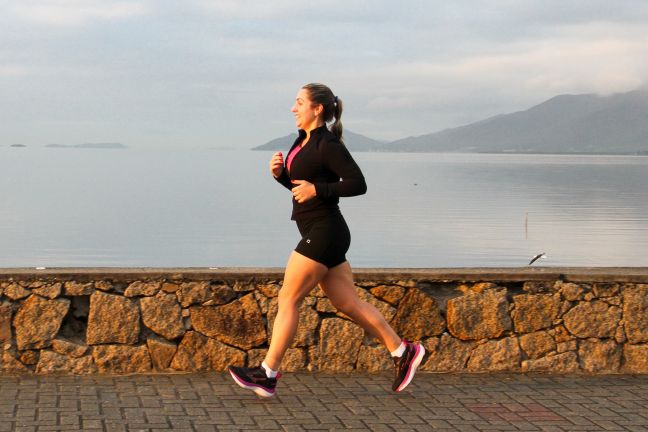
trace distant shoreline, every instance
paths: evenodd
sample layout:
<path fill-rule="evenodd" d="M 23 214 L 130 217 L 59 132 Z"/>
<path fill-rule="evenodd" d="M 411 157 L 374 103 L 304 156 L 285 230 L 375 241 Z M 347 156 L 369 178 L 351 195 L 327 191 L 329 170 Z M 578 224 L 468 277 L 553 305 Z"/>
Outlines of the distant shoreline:
<path fill-rule="evenodd" d="M 648 156 L 648 151 L 636 153 L 604 152 L 535 152 L 510 152 L 486 151 L 474 152 L 458 151 L 454 152 L 450 151 L 415 151 L 409 150 L 405 151 L 393 150 L 361 150 L 350 147 L 349 150 L 353 153 L 385 153 L 408 154 L 468 154 L 472 155 L 479 154 L 508 155 L 562 155 L 566 156 L 570 155 L 597 156 Z M 282 151 L 288 150 L 283 148 L 271 149 L 250 148 L 251 151 L 265 151 L 269 152 Z"/>
<path fill-rule="evenodd" d="M 572 156 L 648 156 L 648 151 L 644 151 L 631 153 L 615 152 L 542 152 L 538 151 L 522 152 L 486 151 L 423 151 L 409 150 L 355 149 L 350 145 L 349 150 L 353 153 L 369 153 L 412 154 L 445 154 L 468 155 L 477 155 L 481 154 L 488 155 L 549 155 Z M 20 144 L 14 144 L 10 145 L 0 145 L 0 147 L 13 148 L 30 148 L 53 149 L 78 149 L 101 150 L 124 150 L 132 148 L 124 145 L 117 146 L 113 145 L 58 145 L 54 144 L 35 146 L 31 146 Z M 267 152 L 286 151 L 289 149 L 283 147 L 271 149 L 265 148 L 243 148 L 239 149 L 230 147 L 205 147 L 201 149 L 213 151 L 244 151 Z M 156 150 L 163 151 L 167 148 Z"/>
<path fill-rule="evenodd" d="M 7 147 L 14 148 L 58 148 L 67 149 L 71 148 L 84 149 L 126 149 L 129 147 L 120 143 L 86 143 L 82 144 L 56 144 L 36 145 L 30 146 L 22 144 L 15 144 L 7 145 Z"/>

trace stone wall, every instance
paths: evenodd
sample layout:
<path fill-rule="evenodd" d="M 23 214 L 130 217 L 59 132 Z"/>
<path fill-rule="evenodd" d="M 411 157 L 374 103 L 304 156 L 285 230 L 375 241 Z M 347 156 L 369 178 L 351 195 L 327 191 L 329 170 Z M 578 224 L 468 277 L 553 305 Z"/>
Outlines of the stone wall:
<path fill-rule="evenodd" d="M 233 269 L 215 270 L 185 269 L 116 269 L 16 270 L 0 270 L 0 371 L 5 374 L 56 373 L 84 374 L 101 373 L 142 373 L 154 371 L 223 371 L 228 364 L 256 365 L 263 359 L 271 333 L 282 275 L 279 269 Z M 376 306 L 403 338 L 422 341 L 430 354 L 421 369 L 440 372 L 540 371 L 564 373 L 648 373 L 648 269 L 595 269 L 533 268 L 515 269 L 360 270 L 355 274 L 359 297 Z M 315 370 L 339 372 L 384 370 L 392 368 L 387 351 L 342 314 L 338 313 L 318 287 L 302 302 L 300 327 L 281 368 L 286 371 Z"/>

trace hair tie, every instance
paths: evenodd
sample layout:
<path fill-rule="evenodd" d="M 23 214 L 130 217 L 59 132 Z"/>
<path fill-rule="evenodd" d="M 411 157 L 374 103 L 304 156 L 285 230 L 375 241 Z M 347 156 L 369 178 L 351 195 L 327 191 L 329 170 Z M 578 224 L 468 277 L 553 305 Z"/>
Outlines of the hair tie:
<path fill-rule="evenodd" d="M 334 96 L 334 104 L 337 104 L 338 102 L 338 97 L 336 96 Z"/>

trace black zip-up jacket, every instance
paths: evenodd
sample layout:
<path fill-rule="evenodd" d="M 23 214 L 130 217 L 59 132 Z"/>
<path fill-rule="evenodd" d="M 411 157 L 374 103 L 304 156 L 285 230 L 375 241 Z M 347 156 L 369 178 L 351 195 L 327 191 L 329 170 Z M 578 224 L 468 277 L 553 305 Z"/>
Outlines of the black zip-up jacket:
<path fill-rule="evenodd" d="M 293 198 L 292 220 L 301 220 L 322 215 L 339 213 L 339 197 L 348 197 L 366 194 L 367 187 L 363 174 L 346 147 L 325 125 L 311 131 L 310 140 L 294 157 L 289 173 L 285 165 L 280 176 L 275 179 L 289 190 L 296 186 L 291 180 L 305 180 L 315 185 L 316 196 L 310 200 L 300 204 Z M 299 135 L 295 142 L 286 156 L 285 161 L 292 150 L 305 139 L 307 133 L 303 130 L 299 130 Z"/>

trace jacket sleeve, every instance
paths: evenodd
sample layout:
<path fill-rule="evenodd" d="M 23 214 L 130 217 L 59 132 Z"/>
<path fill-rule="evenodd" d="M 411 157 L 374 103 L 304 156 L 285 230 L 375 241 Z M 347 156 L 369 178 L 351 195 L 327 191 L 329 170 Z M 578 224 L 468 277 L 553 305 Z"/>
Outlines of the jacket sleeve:
<path fill-rule="evenodd" d="M 296 185 L 293 185 L 288 175 L 286 168 L 284 167 L 283 171 L 279 177 L 275 177 L 273 176 L 277 182 L 278 182 L 288 189 L 291 190 Z"/>
<path fill-rule="evenodd" d="M 316 192 L 318 197 L 322 198 L 343 197 L 350 197 L 364 194 L 367 190 L 365 179 L 359 167 L 352 157 L 345 145 L 338 141 L 330 141 L 322 144 L 321 148 L 323 161 L 325 167 L 337 175 L 342 180 L 334 182 L 319 182 L 315 183 Z"/>

